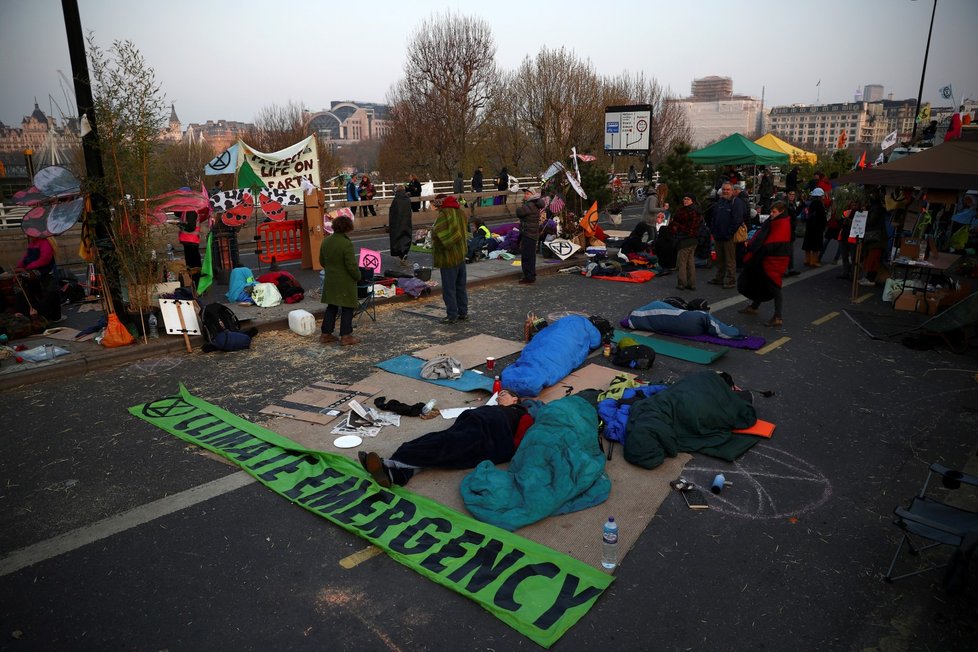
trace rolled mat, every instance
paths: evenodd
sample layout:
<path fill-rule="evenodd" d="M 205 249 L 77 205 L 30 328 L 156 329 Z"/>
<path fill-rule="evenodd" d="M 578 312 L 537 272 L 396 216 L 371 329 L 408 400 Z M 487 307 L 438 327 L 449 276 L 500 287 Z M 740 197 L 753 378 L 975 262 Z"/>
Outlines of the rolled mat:
<path fill-rule="evenodd" d="M 663 355 L 703 365 L 707 365 L 726 354 L 726 349 L 715 350 L 703 349 L 673 342 L 650 336 L 634 331 L 624 331 L 616 329 L 613 339 L 614 343 L 626 336 L 630 337 L 639 343 L 649 346 L 659 355 Z"/>

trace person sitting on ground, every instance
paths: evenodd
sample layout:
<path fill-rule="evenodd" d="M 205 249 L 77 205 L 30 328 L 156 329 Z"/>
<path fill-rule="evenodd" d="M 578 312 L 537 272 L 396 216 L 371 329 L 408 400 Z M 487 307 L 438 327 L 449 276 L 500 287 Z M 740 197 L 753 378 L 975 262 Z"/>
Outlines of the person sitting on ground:
<path fill-rule="evenodd" d="M 497 394 L 497 405 L 480 407 L 464 411 L 449 428 L 426 434 L 401 444 L 389 458 L 382 458 L 375 452 L 360 452 L 358 456 L 362 466 L 380 486 L 389 487 L 393 484 L 405 486 L 414 474 L 426 468 L 459 469 L 475 468 L 483 459 L 498 464 L 510 462 L 532 421 L 525 407 L 514 393 L 504 389 Z"/>
<path fill-rule="evenodd" d="M 492 235 L 490 231 L 481 218 L 473 217 L 471 220 L 472 238 L 468 240 L 466 262 L 469 263 L 476 262 L 481 255 L 482 250 L 485 248 L 491 239 Z"/>

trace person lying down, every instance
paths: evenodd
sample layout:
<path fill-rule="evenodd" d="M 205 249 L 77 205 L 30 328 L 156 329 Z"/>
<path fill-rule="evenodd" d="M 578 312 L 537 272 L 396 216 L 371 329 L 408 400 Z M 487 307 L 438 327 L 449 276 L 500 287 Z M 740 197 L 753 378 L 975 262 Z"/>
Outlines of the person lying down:
<path fill-rule="evenodd" d="M 359 452 L 358 457 L 362 466 L 380 486 L 388 488 L 394 484 L 401 486 L 406 485 L 414 474 L 426 468 L 457 469 L 473 468 L 486 459 L 495 464 L 510 462 L 526 432 L 533 423 L 533 419 L 516 394 L 504 389 L 497 394 L 497 405 L 479 407 L 462 412 L 453 424 L 447 429 L 426 434 L 404 443 L 388 458 L 382 458 L 375 452 Z"/>

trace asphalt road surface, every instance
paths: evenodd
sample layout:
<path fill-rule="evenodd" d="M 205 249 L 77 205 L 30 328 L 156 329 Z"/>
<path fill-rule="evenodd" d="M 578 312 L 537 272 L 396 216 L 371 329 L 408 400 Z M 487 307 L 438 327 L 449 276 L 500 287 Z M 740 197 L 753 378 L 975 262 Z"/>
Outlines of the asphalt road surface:
<path fill-rule="evenodd" d="M 326 347 L 285 333 L 261 334 L 251 351 L 220 355 L 193 354 L 146 360 L 86 376 L 8 391 L 0 399 L 4 423 L 0 457 L 0 650 L 518 650 L 538 647 L 475 604 L 379 554 L 346 568 L 339 562 L 366 548 L 367 543 L 244 478 L 237 469 L 128 414 L 125 408 L 172 394 L 182 382 L 193 394 L 256 422 L 264 405 L 319 379 L 352 382 L 366 376 L 376 360 L 482 332 L 519 340 L 526 312 L 583 311 L 617 321 L 632 308 L 675 292 L 672 276 L 636 286 L 555 274 L 526 287 L 509 282 L 471 291 L 471 322 L 447 326 L 385 306 L 374 323 L 363 322 L 357 332 L 365 343 L 355 348 Z M 978 355 L 921 350 L 870 340 L 839 312 L 849 306 L 847 285 L 828 266 L 794 279 L 785 289 L 785 328 L 775 331 L 761 327 L 771 308 L 765 304 L 760 318 L 737 314 L 733 293 L 705 284 L 709 271 L 699 271 L 699 286 L 720 319 L 766 336 L 778 345 L 763 353 L 731 351 L 715 365 L 748 388 L 776 390 L 775 397 L 757 399 L 759 415 L 778 424 L 776 434 L 732 464 L 696 454 L 685 470 L 686 477 L 704 486 L 720 471 L 733 483 L 702 512 L 688 510 L 678 494 L 670 495 L 616 573 L 616 580 L 586 616 L 555 645 L 556 650 L 974 650 L 978 634 L 976 566 L 970 570 L 971 592 L 960 598 L 947 595 L 938 572 L 887 585 L 880 580 L 899 539 L 890 514 L 918 490 L 932 460 L 960 467 L 974 459 L 978 437 Z M 648 379 L 671 381 L 702 368 L 660 355 Z M 860 305 L 865 309 L 884 309 L 874 297 Z"/>

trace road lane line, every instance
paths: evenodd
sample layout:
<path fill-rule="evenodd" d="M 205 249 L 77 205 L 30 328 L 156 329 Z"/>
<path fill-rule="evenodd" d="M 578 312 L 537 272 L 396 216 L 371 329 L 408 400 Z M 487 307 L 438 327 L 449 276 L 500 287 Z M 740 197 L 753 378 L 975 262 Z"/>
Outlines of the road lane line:
<path fill-rule="evenodd" d="M 871 297 L 876 296 L 872 293 L 868 293 L 860 296 L 857 299 L 853 300 L 853 303 L 861 303 L 865 301 Z"/>
<path fill-rule="evenodd" d="M 758 355 L 763 355 L 785 344 L 790 341 L 791 337 L 782 337 L 772 342 L 766 346 L 754 352 Z"/>
<path fill-rule="evenodd" d="M 839 316 L 840 312 L 834 311 L 812 322 L 812 325 L 818 326 L 823 324 L 838 316 Z"/>
<path fill-rule="evenodd" d="M 98 541 L 235 490 L 254 482 L 253 478 L 242 470 L 230 475 L 132 509 L 128 511 L 15 551 L 0 560 L 0 578 L 29 566 L 72 551 L 89 544 Z"/>
<path fill-rule="evenodd" d="M 374 557 L 384 553 L 382 548 L 372 545 L 364 549 L 348 556 L 340 560 L 339 565 L 345 569 L 349 570 L 366 561 Z"/>

